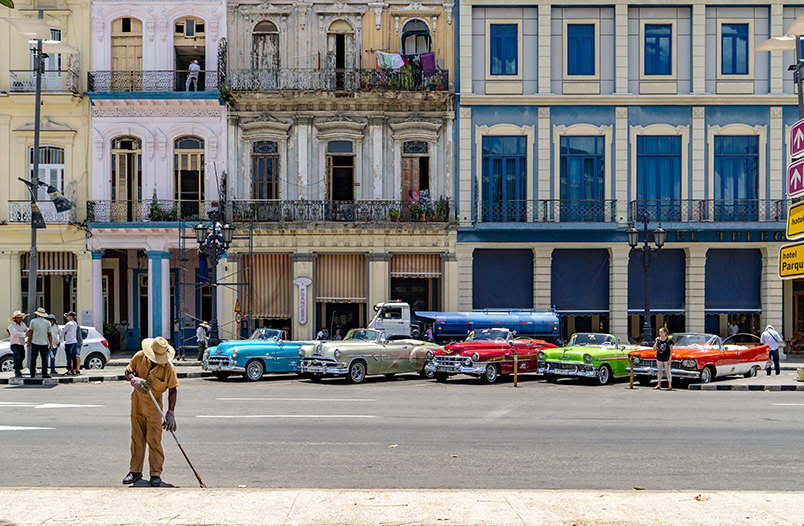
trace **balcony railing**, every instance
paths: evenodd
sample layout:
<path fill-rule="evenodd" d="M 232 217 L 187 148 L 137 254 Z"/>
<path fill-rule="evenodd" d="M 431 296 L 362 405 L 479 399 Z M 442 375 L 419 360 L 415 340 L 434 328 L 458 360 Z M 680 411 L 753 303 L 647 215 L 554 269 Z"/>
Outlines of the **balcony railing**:
<path fill-rule="evenodd" d="M 87 92 L 173 92 L 188 91 L 187 81 L 189 73 L 188 71 L 94 71 L 88 73 Z M 191 81 L 189 91 L 217 91 L 218 87 L 218 70 L 205 70 L 199 72 L 196 88 Z"/>
<path fill-rule="evenodd" d="M 520 201 L 486 202 L 481 203 L 481 222 L 500 222 L 504 223 L 521 222 L 614 222 L 616 200 L 522 200 Z"/>
<path fill-rule="evenodd" d="M 149 200 L 137 201 L 115 200 L 96 200 L 87 202 L 87 222 L 129 222 L 152 221 L 186 221 L 209 220 L 219 209 L 217 201 L 175 200 Z"/>
<path fill-rule="evenodd" d="M 378 90 L 401 91 L 449 91 L 449 70 L 438 69 L 428 74 L 421 70 L 389 72 L 375 69 L 318 69 L 278 68 L 256 70 L 234 70 L 227 73 L 227 87 L 233 91 L 277 92 L 288 91 L 342 91 L 349 92 Z"/>
<path fill-rule="evenodd" d="M 75 222 L 76 218 L 76 210 L 73 208 L 65 212 L 56 212 L 55 206 L 52 201 L 38 201 L 39 208 L 46 223 L 68 223 Z M 30 223 L 31 219 L 31 208 L 29 199 L 22 201 L 8 201 L 8 223 Z"/>
<path fill-rule="evenodd" d="M 638 200 L 630 202 L 630 220 L 637 220 L 645 213 L 650 221 L 675 222 L 782 222 L 787 220 L 787 212 L 791 203 L 786 199 L 776 200 L 742 199 L 732 200 L 700 200 L 688 199 L 686 200 Z"/>
<path fill-rule="evenodd" d="M 446 223 L 450 221 L 451 208 L 449 200 L 443 199 L 428 204 L 391 200 L 335 201 L 322 201 L 300 200 L 289 201 L 277 200 L 233 200 L 233 221 L 238 222 L 369 222 L 375 223 L 406 222 Z"/>
<path fill-rule="evenodd" d="M 42 74 L 41 91 L 44 93 L 70 93 L 79 94 L 78 77 L 77 72 L 72 70 L 47 70 Z M 35 70 L 9 70 L 9 91 L 20 93 L 31 93 L 35 92 L 36 74 Z"/>

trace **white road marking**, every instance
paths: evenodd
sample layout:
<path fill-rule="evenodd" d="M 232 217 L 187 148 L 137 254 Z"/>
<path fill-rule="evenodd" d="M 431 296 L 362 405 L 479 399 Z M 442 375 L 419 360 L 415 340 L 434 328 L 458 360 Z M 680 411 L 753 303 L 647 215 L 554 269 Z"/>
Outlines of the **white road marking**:
<path fill-rule="evenodd" d="M 33 407 L 37 405 L 38 404 L 33 403 L 15 402 L 0 402 L 0 407 Z"/>
<path fill-rule="evenodd" d="M 50 427 L 35 427 L 13 426 L 6 426 L 0 425 L 0 431 L 15 431 L 38 430 L 52 430 L 56 428 Z"/>
<path fill-rule="evenodd" d="M 105 407 L 102 405 L 80 404 L 68 404 L 48 403 L 35 406 L 35 409 L 48 409 L 71 408 L 80 408 L 101 407 Z"/>
<path fill-rule="evenodd" d="M 221 419 L 252 418 L 332 418 L 338 419 L 345 418 L 377 418 L 373 415 L 316 415 L 294 414 L 289 414 L 285 415 L 197 415 L 196 418 Z"/>
<path fill-rule="evenodd" d="M 341 399 L 333 398 L 321 399 L 323 398 L 215 398 L 219 401 L 302 401 L 325 402 L 372 402 L 377 401 L 374 399 L 368 399 L 346 398 Z"/>
<path fill-rule="evenodd" d="M 804 403 L 775 403 L 772 405 L 777 406 L 804 406 Z"/>

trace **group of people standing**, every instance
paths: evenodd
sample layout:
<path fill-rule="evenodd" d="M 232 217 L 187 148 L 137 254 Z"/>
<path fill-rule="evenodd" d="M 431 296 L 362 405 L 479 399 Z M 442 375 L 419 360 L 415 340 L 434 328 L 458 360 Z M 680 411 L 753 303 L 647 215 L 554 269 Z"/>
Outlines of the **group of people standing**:
<path fill-rule="evenodd" d="M 37 360 L 41 360 L 42 378 L 49 378 L 57 373 L 55 366 L 57 352 L 62 343 L 64 343 L 67 370 L 65 375 L 75 375 L 80 374 L 80 348 L 82 341 L 81 331 L 76 321 L 76 313 L 68 312 L 65 316 L 67 321 L 63 328 L 59 327 L 55 315 L 47 313 L 41 306 L 35 312 L 29 328 L 23 321 L 27 315 L 19 310 L 15 311 L 9 319 L 9 325 L 7 329 L 10 337 L 10 345 L 14 361 L 14 378 L 22 377 L 23 360 L 27 353 L 27 367 L 33 379 L 36 375 Z M 50 370 L 48 375 L 48 364 Z"/>

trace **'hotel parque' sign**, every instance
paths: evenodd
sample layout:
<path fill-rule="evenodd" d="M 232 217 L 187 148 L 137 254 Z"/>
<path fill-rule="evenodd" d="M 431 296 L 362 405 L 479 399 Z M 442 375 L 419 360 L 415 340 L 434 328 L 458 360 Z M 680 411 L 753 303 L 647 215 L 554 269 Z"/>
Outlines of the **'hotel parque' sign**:
<path fill-rule="evenodd" d="M 798 242 L 781 247 L 779 261 L 779 276 L 783 279 L 790 279 L 804 276 L 804 242 Z"/>

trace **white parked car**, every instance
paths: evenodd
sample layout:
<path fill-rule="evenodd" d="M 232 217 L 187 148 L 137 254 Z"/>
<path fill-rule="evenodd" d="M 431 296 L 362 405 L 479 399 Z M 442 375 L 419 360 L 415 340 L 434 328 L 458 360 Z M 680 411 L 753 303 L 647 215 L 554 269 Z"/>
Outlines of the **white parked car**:
<path fill-rule="evenodd" d="M 110 358 L 110 353 L 107 340 L 93 327 L 82 327 L 83 344 L 80 353 L 82 368 L 87 369 L 103 369 Z M 11 351 L 9 338 L 0 340 L 0 372 L 14 371 L 13 355 Z M 66 367 L 66 361 L 64 344 L 62 343 L 58 349 L 55 363 L 56 367 Z M 23 363 L 23 369 L 27 369 L 27 363 Z M 41 363 L 37 362 L 38 368 L 41 368 Z M 61 330 L 64 325 L 59 325 Z"/>

